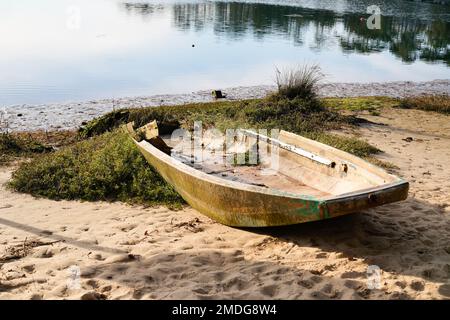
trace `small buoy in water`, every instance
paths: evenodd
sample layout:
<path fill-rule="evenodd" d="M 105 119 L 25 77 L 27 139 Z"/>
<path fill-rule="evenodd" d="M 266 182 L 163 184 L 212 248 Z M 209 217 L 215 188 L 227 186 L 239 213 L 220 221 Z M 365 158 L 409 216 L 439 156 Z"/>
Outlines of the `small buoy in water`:
<path fill-rule="evenodd" d="M 192 43 L 192 47 L 195 47 L 194 43 L 193 45 Z"/>
<path fill-rule="evenodd" d="M 213 98 L 218 99 L 224 98 L 227 96 L 223 94 L 221 90 L 213 90 L 212 93 Z"/>

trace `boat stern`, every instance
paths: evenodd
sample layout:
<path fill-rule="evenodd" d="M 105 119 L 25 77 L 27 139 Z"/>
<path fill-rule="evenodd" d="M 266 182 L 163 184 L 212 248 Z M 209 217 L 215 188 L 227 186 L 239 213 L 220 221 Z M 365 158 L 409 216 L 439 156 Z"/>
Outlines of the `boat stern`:
<path fill-rule="evenodd" d="M 401 181 L 362 192 L 345 194 L 335 198 L 325 200 L 322 204 L 323 208 L 327 213 L 325 214 L 330 218 L 375 207 L 408 199 L 409 183 L 406 181 L 401 180 Z"/>

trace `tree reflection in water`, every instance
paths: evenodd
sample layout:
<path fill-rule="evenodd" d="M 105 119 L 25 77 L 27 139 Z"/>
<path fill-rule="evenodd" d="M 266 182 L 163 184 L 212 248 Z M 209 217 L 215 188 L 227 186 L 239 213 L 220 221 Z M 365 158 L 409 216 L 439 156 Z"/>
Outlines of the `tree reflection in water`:
<path fill-rule="evenodd" d="M 407 14 L 385 15 L 381 15 L 381 29 L 367 29 L 366 20 L 369 15 L 365 13 L 341 13 L 330 10 L 305 8 L 291 6 L 254 3 L 220 2 L 198 2 L 180 4 L 124 3 L 120 4 L 127 12 L 148 17 L 164 10 L 169 10 L 173 16 L 172 20 L 174 25 L 178 30 L 200 32 L 206 29 L 212 29 L 217 37 L 238 41 L 250 36 L 260 40 L 270 37 L 280 37 L 292 40 L 295 45 L 304 45 L 306 34 L 310 32 L 314 35 L 312 49 L 317 50 L 325 50 L 330 45 L 338 44 L 343 51 L 347 53 L 354 52 L 362 54 L 377 52 L 388 51 L 406 63 L 422 60 L 428 62 L 444 63 L 450 67 L 450 22 L 439 18 L 419 19 Z M 433 5 L 431 12 L 427 15 L 432 18 L 437 8 Z M 449 6 L 442 6 L 443 10 L 448 10 Z"/>

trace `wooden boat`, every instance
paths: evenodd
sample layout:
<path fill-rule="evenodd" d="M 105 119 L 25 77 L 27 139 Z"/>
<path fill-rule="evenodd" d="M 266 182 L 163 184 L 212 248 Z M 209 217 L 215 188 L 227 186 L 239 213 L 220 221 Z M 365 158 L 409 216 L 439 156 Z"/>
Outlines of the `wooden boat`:
<path fill-rule="evenodd" d="M 233 165 L 221 163 L 217 157 L 201 163 L 194 163 L 192 154 L 172 151 L 169 140 L 159 135 L 156 121 L 135 131 L 132 122 L 124 127 L 146 159 L 160 174 L 191 206 L 207 216 L 225 225 L 243 227 L 255 227 L 287 225 L 331 218 L 406 199 L 409 186 L 407 182 L 360 158 L 329 146 L 286 131 L 280 131 L 276 139 L 248 130 L 243 130 L 243 135 L 251 147 L 257 146 L 258 156 L 261 150 L 278 151 L 278 169 L 272 171 L 267 165 L 267 158 L 256 165 Z M 210 142 L 206 140 L 202 142 L 202 147 Z M 229 153 L 222 157 L 230 157 Z"/>

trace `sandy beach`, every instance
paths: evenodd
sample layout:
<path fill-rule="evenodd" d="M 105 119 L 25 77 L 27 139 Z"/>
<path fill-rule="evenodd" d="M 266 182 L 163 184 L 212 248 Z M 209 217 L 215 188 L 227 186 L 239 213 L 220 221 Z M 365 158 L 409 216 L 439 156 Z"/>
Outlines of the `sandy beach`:
<path fill-rule="evenodd" d="M 394 164 L 399 168 L 396 173 L 411 182 L 409 200 L 335 219 L 281 228 L 257 229 L 239 229 L 222 226 L 190 208 L 174 211 L 162 207 L 147 208 L 117 203 L 55 202 L 9 191 L 3 185 L 10 177 L 13 167 L 0 167 L 0 299 L 370 299 L 450 299 L 450 169 L 447 162 L 450 157 L 450 123 L 449 116 L 414 110 L 384 109 L 379 116 L 363 116 L 372 122 L 358 129 L 356 133 L 384 151 L 379 157 Z M 368 289 L 367 271 L 370 264 L 380 267 L 379 289 Z"/>

